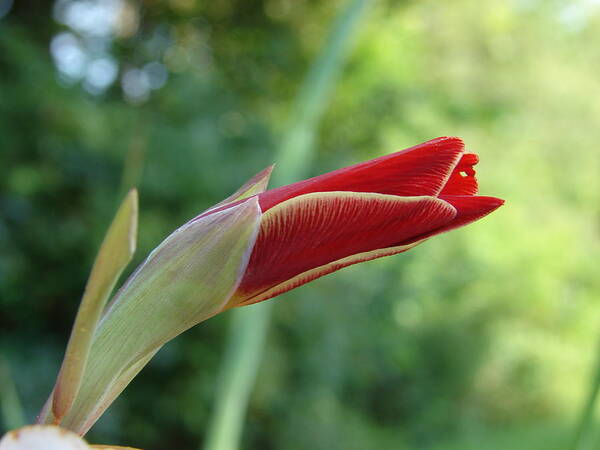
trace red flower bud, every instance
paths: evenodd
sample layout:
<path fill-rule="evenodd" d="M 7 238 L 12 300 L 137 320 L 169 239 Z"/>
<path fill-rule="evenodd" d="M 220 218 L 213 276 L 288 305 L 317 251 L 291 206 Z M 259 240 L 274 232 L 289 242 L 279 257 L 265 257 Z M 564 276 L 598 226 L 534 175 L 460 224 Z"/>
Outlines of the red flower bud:
<path fill-rule="evenodd" d="M 441 137 L 408 149 L 258 194 L 259 204 L 263 213 L 258 237 L 239 288 L 228 303 L 228 307 L 247 305 L 268 299 L 327 274 L 353 264 L 406 251 L 430 237 L 470 223 L 488 214 L 503 204 L 503 200 L 492 197 L 475 196 L 478 187 L 473 167 L 478 161 L 477 155 L 465 152 L 462 140 L 455 137 Z M 226 205 L 214 210 L 231 207 Z"/>

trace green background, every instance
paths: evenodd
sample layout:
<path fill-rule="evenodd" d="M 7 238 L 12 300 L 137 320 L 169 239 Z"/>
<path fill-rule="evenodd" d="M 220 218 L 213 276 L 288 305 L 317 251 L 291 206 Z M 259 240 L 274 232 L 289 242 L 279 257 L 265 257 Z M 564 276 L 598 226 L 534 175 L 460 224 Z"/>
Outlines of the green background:
<path fill-rule="evenodd" d="M 367 12 L 317 132 L 310 174 L 317 174 L 445 135 L 459 135 L 482 160 L 477 167 L 481 194 L 506 198 L 507 205 L 482 221 L 434 239 L 405 254 L 351 267 L 279 297 L 243 434 L 243 449 L 561 449 L 569 442 L 589 388 L 600 334 L 600 278 L 596 264 L 600 241 L 600 45 L 600 4 L 592 1 L 491 0 L 417 1 L 376 1 Z M 104 14 L 96 1 L 27 2 L 0 0 L 0 183 L 0 351 L 23 404 L 27 422 L 31 422 L 51 389 L 94 255 L 126 187 L 138 184 L 141 198 L 138 262 L 173 229 L 227 195 L 274 159 L 301 84 L 344 2 L 314 0 L 106 1 Z M 157 449 L 199 449 L 210 421 L 230 316 L 227 312 L 195 327 L 166 346 L 88 434 L 88 440 Z M 115 79 L 101 86 L 96 77 L 111 72 Z"/>

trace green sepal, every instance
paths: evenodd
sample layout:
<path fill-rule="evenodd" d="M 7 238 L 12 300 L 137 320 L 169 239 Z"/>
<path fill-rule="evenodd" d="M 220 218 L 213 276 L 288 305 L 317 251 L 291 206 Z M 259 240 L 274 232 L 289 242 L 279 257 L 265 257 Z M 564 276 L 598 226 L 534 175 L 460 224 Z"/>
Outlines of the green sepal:
<path fill-rule="evenodd" d="M 160 244 L 134 273 L 115 296 L 102 318 L 93 341 L 89 359 L 78 395 L 71 409 L 61 422 L 62 426 L 82 434 L 86 432 L 109 405 L 158 350 L 168 341 L 189 328 L 221 311 L 237 288 L 246 269 L 258 232 L 261 216 L 258 201 L 255 197 L 232 207 L 192 220 L 175 231 Z"/>
<path fill-rule="evenodd" d="M 271 165 L 255 175 L 243 185 L 234 193 L 222 201 L 211 207 L 208 211 L 210 211 L 223 206 L 261 193 L 265 191 L 268 185 L 272 171 L 275 165 Z"/>

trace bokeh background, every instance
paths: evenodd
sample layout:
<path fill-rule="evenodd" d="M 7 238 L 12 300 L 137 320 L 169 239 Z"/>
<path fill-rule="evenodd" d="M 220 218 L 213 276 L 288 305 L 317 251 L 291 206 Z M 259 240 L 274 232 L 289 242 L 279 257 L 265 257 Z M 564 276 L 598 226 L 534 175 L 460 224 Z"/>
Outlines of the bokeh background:
<path fill-rule="evenodd" d="M 374 0 L 353 36 L 354 43 L 317 127 L 309 174 L 317 174 L 445 135 L 460 135 L 481 157 L 478 172 L 481 193 L 506 198 L 507 205 L 478 223 L 434 239 L 408 253 L 348 268 L 278 298 L 242 437 L 244 449 L 567 449 L 590 388 L 600 335 L 600 277 L 598 273 L 600 217 L 600 2 L 593 0 L 454 0 L 450 2 Z M 306 73 L 324 45 L 332 22 L 345 6 L 345 1 L 287 0 L 88 0 L 20 1 L 0 0 L 0 340 L 5 405 L 3 428 L 19 415 L 7 376 L 12 378 L 27 421 L 32 421 L 52 387 L 94 254 L 127 186 L 140 186 L 141 210 L 137 263 L 176 226 L 228 195 L 252 175 L 273 162 Z M 165 347 L 88 434 L 90 441 L 127 444 L 150 449 L 201 449 L 211 417 L 230 317 L 228 312 L 190 330 Z"/>

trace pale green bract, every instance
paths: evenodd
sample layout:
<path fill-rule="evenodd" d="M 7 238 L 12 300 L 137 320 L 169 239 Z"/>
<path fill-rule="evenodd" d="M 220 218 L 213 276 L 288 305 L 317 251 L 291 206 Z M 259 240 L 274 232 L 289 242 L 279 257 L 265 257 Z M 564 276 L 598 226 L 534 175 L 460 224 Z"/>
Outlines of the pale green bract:
<path fill-rule="evenodd" d="M 83 435 L 104 411 L 162 346 L 180 333 L 220 312 L 236 289 L 245 271 L 259 228 L 261 213 L 257 198 L 253 197 L 239 204 L 188 222 L 170 235 L 154 250 L 117 293 L 101 319 L 95 334 L 81 385 L 74 404 L 61 421 L 61 425 Z M 45 422 L 52 422 L 52 417 L 47 417 Z"/>
<path fill-rule="evenodd" d="M 51 405 L 52 413 L 59 420 L 71 407 L 78 392 L 97 325 L 110 295 L 121 274 L 131 260 L 135 251 L 137 236 L 138 205 L 137 190 L 132 189 L 127 195 L 119 208 L 102 244 L 93 266 L 73 327 L 61 369 L 56 384 Z"/>

